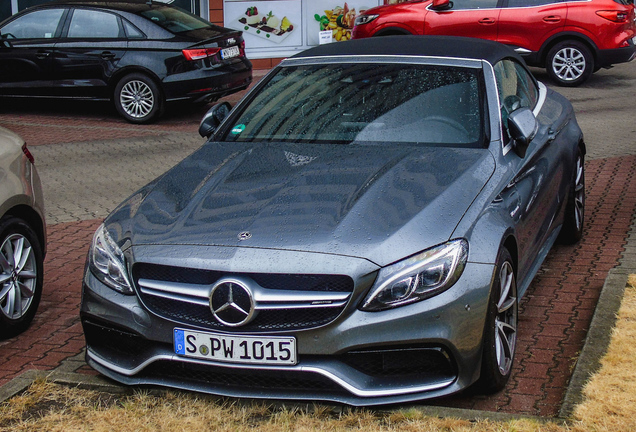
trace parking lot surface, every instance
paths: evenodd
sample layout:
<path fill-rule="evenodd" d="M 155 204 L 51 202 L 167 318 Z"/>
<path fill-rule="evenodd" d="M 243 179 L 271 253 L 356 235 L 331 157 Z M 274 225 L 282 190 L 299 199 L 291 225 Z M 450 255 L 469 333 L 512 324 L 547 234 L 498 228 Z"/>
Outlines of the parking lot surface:
<path fill-rule="evenodd" d="M 0 124 L 21 134 L 30 146 L 42 178 L 46 201 L 49 242 L 42 303 L 31 327 L 18 337 L 0 342 L 0 386 L 30 369 L 49 370 L 60 369 L 87 374 L 94 373 L 81 361 L 84 341 L 78 314 L 82 275 L 86 253 L 94 231 L 109 211 L 138 188 L 162 173 L 205 142 L 197 133 L 198 123 L 207 107 L 172 107 L 160 122 L 145 126 L 131 125 L 119 119 L 108 105 L 18 102 L 13 106 L 2 101 Z M 633 98 L 636 93 L 636 64 L 627 64 L 608 71 L 601 71 L 580 88 L 558 90 L 572 100 L 588 146 L 586 169 L 587 186 L 586 225 L 583 241 L 573 246 L 555 246 L 520 304 L 518 348 L 512 378 L 504 391 L 488 396 L 466 393 L 429 403 L 446 406 L 546 416 L 557 415 L 574 367 L 585 340 L 598 299 L 609 271 L 621 263 L 628 240 L 636 235 L 634 220 L 636 208 L 636 154 Z M 546 80 L 538 71 L 538 79 Z"/>

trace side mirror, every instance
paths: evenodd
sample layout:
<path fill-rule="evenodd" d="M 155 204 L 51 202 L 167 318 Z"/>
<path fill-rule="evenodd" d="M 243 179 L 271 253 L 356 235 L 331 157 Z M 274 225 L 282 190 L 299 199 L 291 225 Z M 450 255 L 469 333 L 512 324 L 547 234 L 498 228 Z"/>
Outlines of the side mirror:
<path fill-rule="evenodd" d="M 441 11 L 450 9 L 454 6 L 453 5 L 452 1 L 448 0 L 433 0 L 433 2 L 431 8 L 432 9 L 436 11 Z"/>
<path fill-rule="evenodd" d="M 529 108 L 523 107 L 511 112 L 508 118 L 508 128 L 510 135 L 514 142 L 513 143 L 515 151 L 520 157 L 524 157 L 527 149 L 530 143 L 537 133 L 539 126 L 535 116 Z"/>
<path fill-rule="evenodd" d="M 216 130 L 229 113 L 231 109 L 231 105 L 227 102 L 222 102 L 224 103 L 217 104 L 210 108 L 201 121 L 199 128 L 199 133 L 202 137 L 209 138 Z"/>

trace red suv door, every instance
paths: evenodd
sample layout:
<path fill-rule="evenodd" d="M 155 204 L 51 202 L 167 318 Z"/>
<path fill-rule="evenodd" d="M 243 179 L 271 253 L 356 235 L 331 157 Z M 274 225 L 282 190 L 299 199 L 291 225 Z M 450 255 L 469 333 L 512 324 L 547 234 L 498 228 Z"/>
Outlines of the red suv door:
<path fill-rule="evenodd" d="M 497 23 L 501 9 L 497 7 L 500 2 L 497 0 L 453 0 L 452 5 L 452 9 L 442 10 L 433 10 L 430 6 L 424 22 L 424 29 L 423 34 L 428 35 L 450 35 L 472 37 L 485 39 L 496 40 L 497 36 Z"/>
<path fill-rule="evenodd" d="M 528 51 L 539 52 L 542 45 L 549 37 L 561 31 L 565 26 L 567 15 L 567 8 L 566 3 L 556 0 L 508 0 L 508 7 L 502 9 L 499 18 L 499 29 L 497 41 L 526 51 L 521 51 L 522 55 Z"/>

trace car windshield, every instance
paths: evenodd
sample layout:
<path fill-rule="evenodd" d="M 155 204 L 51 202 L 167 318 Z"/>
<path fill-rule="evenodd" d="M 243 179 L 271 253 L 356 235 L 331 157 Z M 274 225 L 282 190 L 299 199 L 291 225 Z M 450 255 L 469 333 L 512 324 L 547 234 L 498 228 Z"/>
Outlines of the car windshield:
<path fill-rule="evenodd" d="M 395 143 L 474 147 L 483 147 L 484 121 L 479 69 L 417 64 L 366 64 L 348 64 L 308 65 L 283 67 L 270 79 L 231 125 L 222 139 L 226 141 L 283 141 L 325 143 L 363 143 L 368 144 Z"/>
<path fill-rule="evenodd" d="M 163 28 L 173 33 L 181 33 L 208 27 L 211 27 L 210 23 L 194 15 L 175 7 L 155 7 L 153 4 L 153 7 L 140 13 L 143 16 Z"/>

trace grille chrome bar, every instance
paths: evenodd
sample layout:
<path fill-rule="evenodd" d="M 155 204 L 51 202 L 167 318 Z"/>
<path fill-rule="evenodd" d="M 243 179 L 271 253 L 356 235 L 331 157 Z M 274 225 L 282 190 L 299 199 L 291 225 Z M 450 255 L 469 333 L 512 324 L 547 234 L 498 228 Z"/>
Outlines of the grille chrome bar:
<path fill-rule="evenodd" d="M 255 309 L 260 310 L 320 308 L 341 307 L 347 303 L 351 293 L 343 292 L 299 291 L 264 289 L 252 281 L 249 286 L 252 290 L 255 302 Z M 212 286 L 208 285 L 192 284 L 144 279 L 139 279 L 137 282 L 143 294 L 205 306 L 209 304 L 209 298 Z"/>

